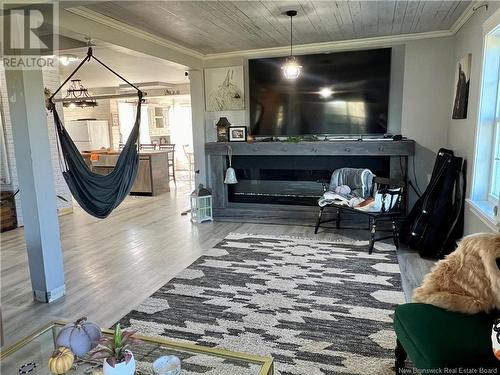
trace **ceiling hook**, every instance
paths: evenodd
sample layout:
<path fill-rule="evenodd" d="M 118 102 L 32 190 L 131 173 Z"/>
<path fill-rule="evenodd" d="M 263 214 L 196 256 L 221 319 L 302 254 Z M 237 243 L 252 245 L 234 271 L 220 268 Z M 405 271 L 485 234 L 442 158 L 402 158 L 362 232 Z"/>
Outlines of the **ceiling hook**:
<path fill-rule="evenodd" d="M 482 4 L 476 7 L 473 7 L 473 12 L 477 11 L 479 9 L 484 7 L 486 11 L 487 9 L 488 11 L 488 3 L 483 3 L 485 4 Z"/>
<path fill-rule="evenodd" d="M 91 58 L 93 53 L 92 46 L 96 45 L 93 43 L 92 42 L 92 38 L 90 37 L 85 37 L 85 41 L 86 39 L 88 49 L 87 54 L 87 61 L 90 61 Z"/>

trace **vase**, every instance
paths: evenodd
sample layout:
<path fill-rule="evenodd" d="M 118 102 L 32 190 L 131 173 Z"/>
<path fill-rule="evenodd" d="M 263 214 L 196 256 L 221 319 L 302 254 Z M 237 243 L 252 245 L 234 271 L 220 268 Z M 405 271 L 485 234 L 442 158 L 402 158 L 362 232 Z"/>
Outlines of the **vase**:
<path fill-rule="evenodd" d="M 131 352 L 132 356 L 128 363 L 124 361 L 119 363 L 116 363 L 114 367 L 110 366 L 106 360 L 107 359 L 104 360 L 103 367 L 103 374 L 106 375 L 133 375 L 135 371 L 136 365 L 134 357 L 132 353 Z"/>

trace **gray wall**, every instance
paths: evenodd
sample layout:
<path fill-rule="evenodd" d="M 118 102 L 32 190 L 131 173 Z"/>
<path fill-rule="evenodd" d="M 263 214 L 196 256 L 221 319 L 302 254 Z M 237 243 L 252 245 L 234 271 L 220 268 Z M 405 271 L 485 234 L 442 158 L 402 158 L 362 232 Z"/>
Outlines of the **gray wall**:
<path fill-rule="evenodd" d="M 440 147 L 447 147 L 447 132 L 451 107 L 451 98 L 450 94 L 451 86 L 452 54 L 452 38 L 435 38 L 412 41 L 406 45 L 404 68 L 404 79 L 402 95 L 402 110 L 401 133 L 411 139 L 416 140 L 415 171 L 410 167 L 410 178 L 413 182 L 416 174 L 416 180 L 422 192 L 428 183 L 435 160 L 436 154 Z M 410 190 L 410 205 L 415 201 L 416 195 Z"/>

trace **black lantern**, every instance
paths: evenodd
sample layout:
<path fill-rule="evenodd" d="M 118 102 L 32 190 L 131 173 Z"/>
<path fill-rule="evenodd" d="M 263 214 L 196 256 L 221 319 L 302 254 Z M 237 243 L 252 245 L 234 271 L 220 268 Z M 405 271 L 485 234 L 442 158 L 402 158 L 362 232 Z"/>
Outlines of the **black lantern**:
<path fill-rule="evenodd" d="M 217 141 L 220 142 L 227 142 L 228 140 L 228 129 L 230 125 L 231 125 L 226 117 L 220 117 L 216 125 L 217 131 Z"/>

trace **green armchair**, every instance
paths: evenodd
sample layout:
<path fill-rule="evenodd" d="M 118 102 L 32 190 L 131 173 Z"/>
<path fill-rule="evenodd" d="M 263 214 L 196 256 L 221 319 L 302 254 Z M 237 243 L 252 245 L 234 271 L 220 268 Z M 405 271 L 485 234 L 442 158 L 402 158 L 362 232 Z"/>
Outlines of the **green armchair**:
<path fill-rule="evenodd" d="M 500 369 L 500 361 L 494 356 L 491 343 L 491 331 L 498 314 L 478 314 L 472 315 L 448 311 L 431 305 L 419 303 L 410 303 L 397 306 L 394 317 L 394 327 L 397 338 L 397 345 L 395 350 L 396 362 L 395 360 L 396 374 L 404 374 L 405 361 L 408 356 L 418 370 L 438 370 L 434 373 L 446 373 L 444 369 L 453 369 L 449 373 L 461 373 L 459 369 L 494 369 L 495 372 L 469 372 L 473 373 L 499 373 L 496 369 Z"/>

